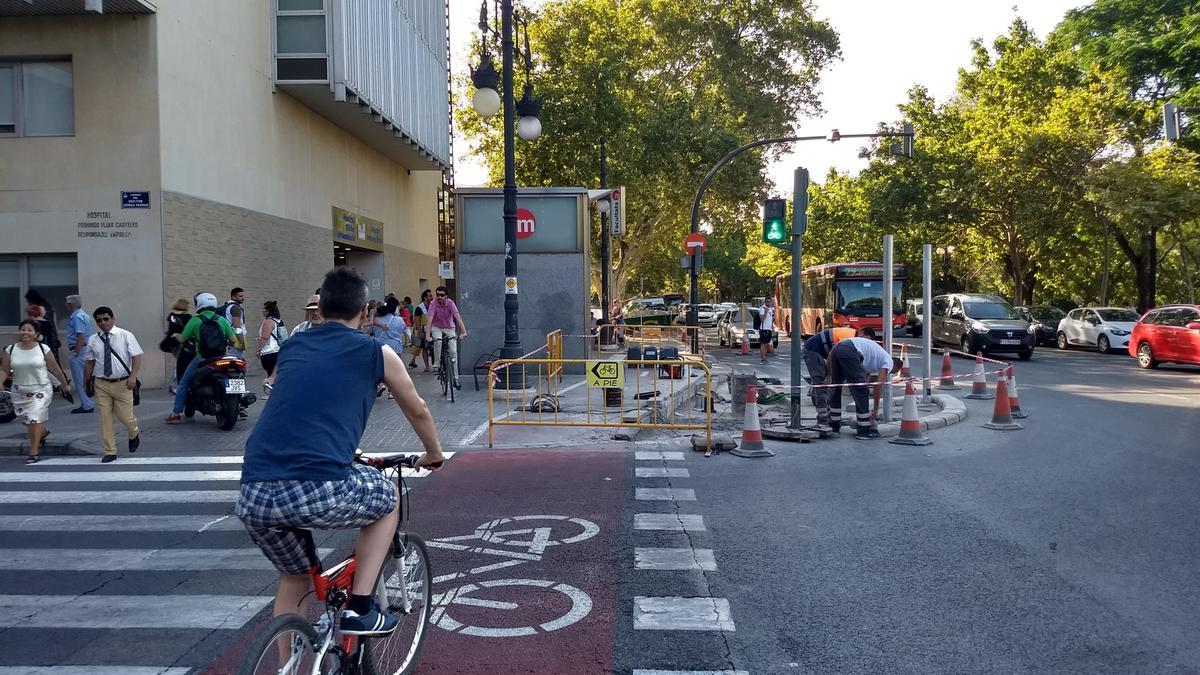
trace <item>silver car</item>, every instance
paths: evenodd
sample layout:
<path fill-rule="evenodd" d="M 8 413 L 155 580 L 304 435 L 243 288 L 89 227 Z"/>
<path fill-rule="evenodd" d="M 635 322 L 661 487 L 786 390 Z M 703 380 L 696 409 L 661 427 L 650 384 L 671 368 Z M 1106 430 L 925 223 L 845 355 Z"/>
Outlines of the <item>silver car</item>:
<path fill-rule="evenodd" d="M 757 347 L 759 343 L 759 332 L 753 327 L 758 308 L 748 308 L 748 314 L 745 318 L 745 335 L 743 335 L 742 323 L 742 317 L 740 309 L 736 309 L 724 312 L 717 321 L 718 342 L 722 346 L 740 347 L 744 337 L 748 340 L 750 347 Z"/>

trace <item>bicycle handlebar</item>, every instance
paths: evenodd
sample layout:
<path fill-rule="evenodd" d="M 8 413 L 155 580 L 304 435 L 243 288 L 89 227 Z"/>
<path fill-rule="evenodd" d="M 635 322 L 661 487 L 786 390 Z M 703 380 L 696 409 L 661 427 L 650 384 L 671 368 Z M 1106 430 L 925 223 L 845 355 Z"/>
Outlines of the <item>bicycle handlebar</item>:
<path fill-rule="evenodd" d="M 417 454 L 395 454 L 379 457 L 367 457 L 360 455 L 355 457 L 355 462 L 383 470 L 400 467 L 415 468 L 416 461 L 423 455 Z M 433 469 L 440 468 L 444 462 L 437 462 L 421 468 L 429 468 Z"/>

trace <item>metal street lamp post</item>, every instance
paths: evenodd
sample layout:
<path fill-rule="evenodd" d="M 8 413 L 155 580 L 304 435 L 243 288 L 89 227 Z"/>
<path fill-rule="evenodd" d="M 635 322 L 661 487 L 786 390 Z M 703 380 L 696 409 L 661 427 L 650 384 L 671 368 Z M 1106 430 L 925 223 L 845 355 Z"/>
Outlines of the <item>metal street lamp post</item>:
<path fill-rule="evenodd" d="M 482 117 L 490 117 L 503 107 L 504 149 L 503 223 L 504 228 L 505 256 L 504 343 L 500 353 L 501 359 L 516 359 L 523 355 L 520 342 L 518 317 L 519 303 L 517 276 L 517 217 L 515 165 L 514 116 L 519 113 L 515 131 L 523 140 L 534 141 L 540 136 L 542 129 L 540 117 L 541 102 L 534 98 L 530 79 L 531 59 L 528 36 L 528 25 L 515 15 L 513 0 L 500 0 L 501 28 L 498 34 L 488 20 L 487 9 L 488 0 L 482 0 L 479 25 L 482 54 L 479 66 L 470 74 L 476 90 L 472 102 L 473 108 Z M 526 77 L 523 96 L 519 102 L 514 102 L 514 36 L 523 23 L 525 29 L 523 57 Z M 508 389 L 524 389 L 524 375 L 517 368 L 504 368 L 497 387 Z M 502 79 L 496 72 L 486 46 L 499 38 L 502 57 Z M 502 96 L 496 92 L 497 83 L 502 84 Z"/>
<path fill-rule="evenodd" d="M 600 213 L 601 227 L 601 304 L 602 325 L 608 325 L 610 318 L 610 296 L 609 279 L 611 263 L 611 233 L 608 226 L 608 214 L 611 204 L 609 197 L 604 197 L 597 202 L 597 209 Z M 607 169 L 606 136 L 602 134 L 600 148 L 600 166 L 599 185 L 601 189 L 607 188 Z"/>

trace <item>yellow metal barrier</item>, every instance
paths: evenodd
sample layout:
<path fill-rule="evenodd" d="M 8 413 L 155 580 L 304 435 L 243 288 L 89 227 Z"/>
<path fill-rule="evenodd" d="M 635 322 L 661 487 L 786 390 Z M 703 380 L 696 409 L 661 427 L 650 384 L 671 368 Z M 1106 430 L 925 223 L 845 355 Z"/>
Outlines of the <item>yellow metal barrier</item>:
<path fill-rule="evenodd" d="M 563 335 L 562 330 L 555 330 L 548 334 L 546 340 L 546 346 L 547 358 L 552 360 L 561 361 L 563 354 Z M 556 378 L 557 382 L 561 382 L 563 369 L 561 363 L 556 367 L 547 368 L 547 381 L 546 388 L 550 389 L 552 385 L 549 378 Z"/>
<path fill-rule="evenodd" d="M 709 367 L 701 360 L 691 358 L 627 362 L 623 361 L 551 358 L 499 359 L 491 363 L 488 379 L 488 446 L 493 446 L 495 427 L 502 426 L 598 427 L 705 431 L 706 447 L 712 447 L 712 377 Z M 566 368 L 577 366 L 586 371 L 597 364 L 617 364 L 615 368 L 622 369 L 622 387 L 589 387 L 586 372 L 579 373 L 577 381 L 564 386 Z M 536 389 L 497 389 L 499 370 L 521 368 L 520 377 L 510 376 L 512 380 L 533 384 Z M 692 400 L 703 391 L 703 410 L 697 410 Z"/>

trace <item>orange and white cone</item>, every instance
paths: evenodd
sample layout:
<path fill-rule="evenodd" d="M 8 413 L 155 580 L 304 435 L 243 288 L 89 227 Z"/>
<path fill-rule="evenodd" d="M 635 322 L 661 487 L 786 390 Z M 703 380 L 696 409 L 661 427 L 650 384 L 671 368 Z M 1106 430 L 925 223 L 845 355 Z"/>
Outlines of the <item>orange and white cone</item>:
<path fill-rule="evenodd" d="M 932 443 L 931 439 L 922 432 L 917 406 L 916 394 L 913 388 L 911 378 L 906 383 L 902 416 L 899 435 L 889 441 L 891 443 L 918 446 L 928 445 Z"/>
<path fill-rule="evenodd" d="M 740 353 L 742 355 L 747 355 L 750 353 L 749 340 L 745 330 L 743 333 L 743 337 L 741 342 Z"/>
<path fill-rule="evenodd" d="M 765 448 L 758 416 L 757 391 L 755 384 L 747 386 L 747 394 L 742 441 L 738 447 L 730 453 L 744 458 L 770 457 L 775 454 Z"/>
<path fill-rule="evenodd" d="M 1007 384 L 1011 415 L 1013 418 L 1022 419 L 1027 418 L 1028 414 L 1023 412 L 1020 407 L 1019 398 L 1015 376 L 1015 370 L 1014 366 L 1010 364 L 1008 368 L 1008 380 Z"/>
<path fill-rule="evenodd" d="M 989 400 L 995 396 L 987 389 L 987 381 L 983 361 L 982 352 L 978 352 L 977 355 L 971 393 L 964 397 L 970 399 Z M 998 379 L 1003 381 L 1003 378 Z"/>
<path fill-rule="evenodd" d="M 949 350 L 943 350 L 943 359 L 941 375 L 939 385 L 939 389 L 946 390 L 956 390 L 960 388 L 955 382 L 953 369 Z"/>
<path fill-rule="evenodd" d="M 1017 430 L 1024 429 L 1022 425 L 1014 422 L 1008 396 L 1006 381 L 1003 377 L 997 380 L 994 412 L 992 421 L 981 425 L 985 428 L 999 430 Z"/>
<path fill-rule="evenodd" d="M 902 365 L 900 371 L 900 376 L 903 378 L 911 378 L 911 372 L 909 364 L 907 345 L 901 345 L 901 359 Z"/>

